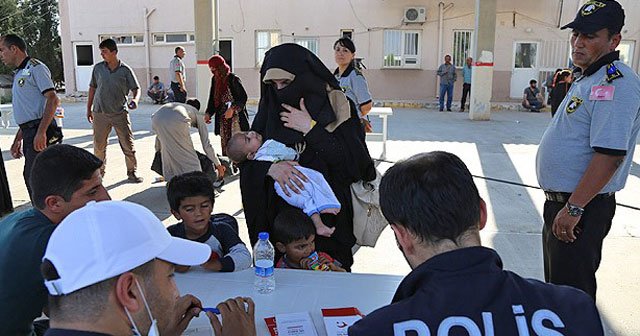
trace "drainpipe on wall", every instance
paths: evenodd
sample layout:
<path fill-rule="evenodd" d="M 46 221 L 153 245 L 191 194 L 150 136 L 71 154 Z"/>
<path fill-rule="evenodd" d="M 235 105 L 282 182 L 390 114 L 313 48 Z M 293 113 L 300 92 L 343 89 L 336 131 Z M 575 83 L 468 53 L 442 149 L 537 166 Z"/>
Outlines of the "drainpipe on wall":
<path fill-rule="evenodd" d="M 438 25 L 438 59 L 436 63 L 438 67 L 443 58 L 443 43 L 444 21 L 444 13 L 448 10 L 454 6 L 453 2 L 447 5 L 443 2 L 439 2 L 438 6 L 439 10 Z M 438 75 L 437 77 L 436 93 L 435 96 L 438 97 L 439 95 L 439 87 L 440 79 Z"/>
<path fill-rule="evenodd" d="M 219 35 L 220 34 L 219 27 L 220 16 L 219 15 L 219 0 L 214 0 L 214 10 L 215 20 L 213 30 L 214 28 L 215 35 L 214 33 L 213 48 L 213 53 L 215 54 L 219 54 L 220 50 Z"/>
<path fill-rule="evenodd" d="M 150 16 L 155 10 L 155 8 L 148 10 L 145 6 L 143 9 L 144 21 L 143 19 L 144 24 L 145 38 L 144 36 L 145 42 L 145 52 L 146 74 L 146 84 L 142 85 L 144 87 L 148 86 L 151 81 L 150 55 L 151 36 L 150 33 L 149 23 L 148 21 Z"/>
<path fill-rule="evenodd" d="M 557 26 L 557 28 L 560 28 L 562 23 L 563 10 L 564 4 L 564 0 L 560 0 L 559 11 Z"/>

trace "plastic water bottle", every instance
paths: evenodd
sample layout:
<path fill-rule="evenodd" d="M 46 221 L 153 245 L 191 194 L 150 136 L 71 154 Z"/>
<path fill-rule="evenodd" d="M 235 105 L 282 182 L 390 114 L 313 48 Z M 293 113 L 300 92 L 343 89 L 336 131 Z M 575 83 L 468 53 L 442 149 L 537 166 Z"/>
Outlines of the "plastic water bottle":
<path fill-rule="evenodd" d="M 275 288 L 274 263 L 275 251 L 273 246 L 269 240 L 269 232 L 259 232 L 259 240 L 254 247 L 253 251 L 255 272 L 254 286 L 257 291 L 262 294 L 267 294 L 272 292 Z"/>
<path fill-rule="evenodd" d="M 56 109 L 54 116 L 56 123 L 58 127 L 63 127 L 64 109 L 62 106 L 58 106 Z"/>

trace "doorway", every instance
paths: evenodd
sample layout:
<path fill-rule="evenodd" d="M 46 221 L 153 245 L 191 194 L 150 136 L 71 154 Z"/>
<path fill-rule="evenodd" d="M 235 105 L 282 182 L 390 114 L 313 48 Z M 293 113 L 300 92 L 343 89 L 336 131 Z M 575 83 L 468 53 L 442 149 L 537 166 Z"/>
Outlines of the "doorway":
<path fill-rule="evenodd" d="M 510 98 L 522 98 L 524 89 L 528 86 L 531 79 L 538 79 L 538 52 L 539 42 L 518 41 L 514 43 L 513 62 L 512 73 L 510 87 Z"/>
<path fill-rule="evenodd" d="M 233 57 L 232 40 L 220 40 L 219 47 L 219 54 L 224 58 L 226 62 L 229 66 L 232 72 L 233 70 Z"/>
<path fill-rule="evenodd" d="M 85 42 L 75 42 L 74 45 L 75 67 L 76 91 L 88 92 L 89 88 L 89 85 L 91 78 L 94 62 L 93 53 L 93 44 Z"/>

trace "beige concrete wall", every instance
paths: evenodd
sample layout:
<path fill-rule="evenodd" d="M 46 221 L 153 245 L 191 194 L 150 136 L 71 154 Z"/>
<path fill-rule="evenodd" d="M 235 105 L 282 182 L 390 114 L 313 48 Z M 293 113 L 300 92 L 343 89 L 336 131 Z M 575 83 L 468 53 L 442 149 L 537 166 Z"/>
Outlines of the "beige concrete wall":
<path fill-rule="evenodd" d="M 421 101 L 432 99 L 436 94 L 436 69 L 442 61 L 438 49 L 438 1 L 393 0 L 352 0 L 348 2 L 341 0 L 282 0 L 276 1 L 244 0 L 239 1 L 221 1 L 219 39 L 232 39 L 234 71 L 241 77 L 250 97 L 257 98 L 259 94 L 259 69 L 256 65 L 255 36 L 257 30 L 278 30 L 281 34 L 281 42 L 293 42 L 296 37 L 313 37 L 319 40 L 319 56 L 330 69 L 334 68 L 332 44 L 340 36 L 340 29 L 353 29 L 358 57 L 363 57 L 367 68 L 364 72 L 368 79 L 374 99 L 416 100 Z M 63 37 L 63 54 L 67 87 L 71 88 L 73 73 L 73 57 L 72 42 L 77 41 L 92 41 L 96 47 L 94 58 L 101 60 L 97 48 L 99 34 L 144 33 L 143 8 L 156 9 L 149 19 L 150 32 L 193 32 L 193 1 L 182 1 L 178 11 L 173 0 L 150 0 L 101 2 L 89 0 L 61 0 L 61 26 Z M 543 45 L 554 41 L 568 41 L 569 33 L 558 29 L 558 22 L 565 24 L 572 20 L 579 5 L 579 0 L 564 0 L 563 16 L 559 18 L 559 0 L 523 1 L 498 0 L 497 9 L 493 100 L 509 100 L 514 41 L 537 41 Z M 384 29 L 404 29 L 421 31 L 420 69 L 383 69 L 383 35 Z M 475 0 L 453 1 L 453 6 L 444 13 L 442 53 L 448 54 L 453 52 L 453 35 L 455 29 L 475 29 Z M 636 41 L 634 68 L 637 69 L 640 56 L 640 2 L 632 0 L 621 0 L 627 12 L 627 25 L 622 38 Z M 149 45 L 151 72 L 166 81 L 168 64 L 173 54 L 174 45 L 155 45 Z M 120 57 L 135 68 L 142 85 L 146 77 L 145 46 L 121 47 Z M 427 22 L 423 24 L 402 24 L 403 9 L 409 6 L 424 6 L 427 11 Z M 195 57 L 193 44 L 185 44 L 187 54 L 185 61 L 189 70 L 187 84 L 188 90 L 195 90 Z M 456 86 L 456 98 L 460 93 L 461 79 Z"/>

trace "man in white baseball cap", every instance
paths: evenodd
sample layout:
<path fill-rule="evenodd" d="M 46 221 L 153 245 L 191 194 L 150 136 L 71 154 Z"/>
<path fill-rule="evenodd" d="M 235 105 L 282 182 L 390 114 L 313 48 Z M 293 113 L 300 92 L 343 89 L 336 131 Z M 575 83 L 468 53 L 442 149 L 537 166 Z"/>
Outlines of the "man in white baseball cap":
<path fill-rule="evenodd" d="M 68 215 L 56 229 L 50 239 L 44 256 L 41 270 L 49 293 L 50 328 L 45 335 L 49 336 L 68 335 L 138 335 L 179 335 L 185 330 L 191 319 L 201 313 L 202 303 L 192 295 L 180 296 L 173 277 L 174 265 L 198 265 L 208 260 L 211 252 L 207 245 L 171 236 L 154 214 L 143 206 L 125 201 L 105 201 L 100 203 L 92 202 Z M 224 331 L 215 314 L 207 314 L 217 335 L 255 335 L 254 304 L 250 298 L 235 298 L 219 304 L 224 322 Z"/>

